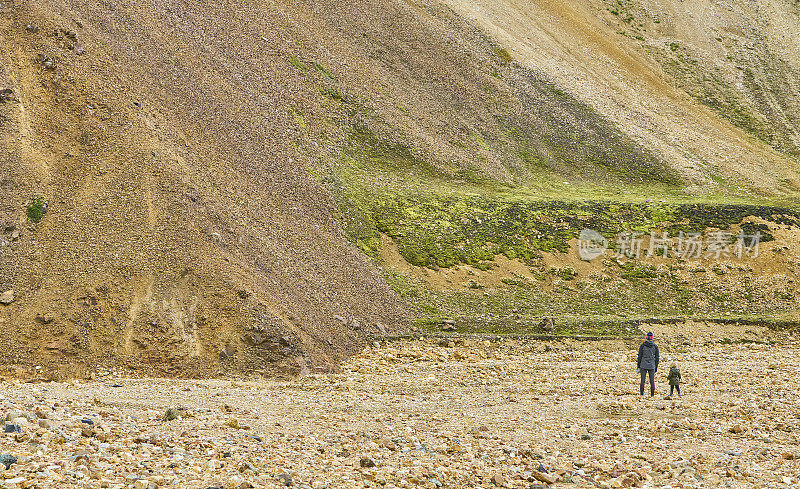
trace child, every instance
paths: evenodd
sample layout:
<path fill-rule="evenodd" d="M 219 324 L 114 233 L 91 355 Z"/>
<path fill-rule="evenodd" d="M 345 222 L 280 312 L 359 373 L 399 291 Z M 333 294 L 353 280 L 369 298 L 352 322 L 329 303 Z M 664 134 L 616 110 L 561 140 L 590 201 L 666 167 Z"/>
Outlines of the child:
<path fill-rule="evenodd" d="M 670 396 L 674 395 L 673 394 L 673 390 L 677 390 L 677 393 L 680 398 L 681 394 L 680 389 L 681 374 L 675 363 L 673 363 L 670 369 L 667 377 L 669 381 L 670 389 Z"/>

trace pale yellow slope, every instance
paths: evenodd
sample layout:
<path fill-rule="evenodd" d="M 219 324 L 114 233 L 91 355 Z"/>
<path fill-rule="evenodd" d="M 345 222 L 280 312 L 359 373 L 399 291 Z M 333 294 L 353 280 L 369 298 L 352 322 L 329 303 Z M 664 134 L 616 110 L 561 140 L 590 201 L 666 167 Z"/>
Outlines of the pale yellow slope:
<path fill-rule="evenodd" d="M 759 193 L 772 194 L 781 182 L 793 186 L 798 182 L 796 163 L 732 125 L 669 84 L 656 63 L 649 59 L 638 41 L 621 36 L 613 29 L 603 2 L 547 0 L 444 0 L 447 4 L 485 29 L 510 51 L 516 61 L 541 72 L 607 117 L 641 143 L 655 151 L 692 182 L 690 190 L 700 192 L 712 190 L 714 186 L 708 175 L 718 173 L 730 181 L 751 187 Z M 681 30 L 694 25 L 699 29 L 710 29 L 711 12 L 692 2 L 692 16 L 684 16 L 687 26 L 676 26 Z M 681 2 L 652 1 L 644 7 L 663 12 L 678 11 Z M 783 26 L 773 29 L 777 37 L 792 25 L 791 17 L 784 12 L 775 15 L 783 20 Z"/>

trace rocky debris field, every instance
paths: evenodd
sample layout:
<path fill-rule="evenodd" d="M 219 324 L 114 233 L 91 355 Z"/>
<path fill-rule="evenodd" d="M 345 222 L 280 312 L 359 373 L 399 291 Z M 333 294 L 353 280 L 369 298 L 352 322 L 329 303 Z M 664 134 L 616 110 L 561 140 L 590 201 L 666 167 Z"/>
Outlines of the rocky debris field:
<path fill-rule="evenodd" d="M 236 488 L 293 486 L 297 488 L 406 487 L 440 488 L 489 487 L 797 487 L 800 482 L 800 406 L 797 402 L 799 343 L 790 336 L 779 343 L 747 343 L 662 346 L 662 367 L 657 374 L 658 392 L 654 398 L 640 398 L 634 365 L 637 343 L 617 341 L 580 342 L 427 338 L 374 344 L 346 363 L 338 374 L 308 376 L 292 381 L 238 380 L 187 381 L 100 376 L 92 382 L 44 383 L 3 382 L 0 401 L 7 421 L 0 442 L 0 488 Z M 666 373 L 671 362 L 678 361 L 685 382 L 683 398 L 667 398 Z"/>

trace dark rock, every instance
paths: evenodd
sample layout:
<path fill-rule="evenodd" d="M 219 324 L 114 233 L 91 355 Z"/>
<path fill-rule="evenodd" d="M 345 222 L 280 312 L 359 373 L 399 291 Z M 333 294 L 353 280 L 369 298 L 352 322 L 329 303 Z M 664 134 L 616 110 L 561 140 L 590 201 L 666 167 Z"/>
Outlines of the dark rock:
<path fill-rule="evenodd" d="M 54 319 L 53 315 L 48 313 L 43 314 L 41 313 L 37 313 L 35 320 L 41 324 L 45 325 L 51 323 L 55 320 Z"/>
<path fill-rule="evenodd" d="M 276 477 L 283 485 L 288 486 L 292 486 L 294 483 L 293 479 L 290 474 L 284 473 L 277 475 Z"/>
<path fill-rule="evenodd" d="M 11 466 L 12 465 L 18 462 L 18 458 L 16 456 L 9 454 L 0 454 L 0 464 L 4 465 L 6 470 L 8 470 Z"/>
<path fill-rule="evenodd" d="M 40 53 L 37 57 L 39 63 L 49 70 L 54 70 L 55 68 L 55 61 L 51 58 L 46 55 Z"/>
<path fill-rule="evenodd" d="M 8 102 L 17 101 L 17 100 L 12 89 L 8 88 L 4 88 L 6 89 L 0 89 L 0 102 Z"/>
<path fill-rule="evenodd" d="M 456 324 L 455 320 L 443 320 L 442 322 L 441 329 L 444 331 L 455 331 L 456 329 Z"/>
<path fill-rule="evenodd" d="M 177 419 L 178 419 L 179 415 L 177 409 L 172 408 L 168 408 L 162 418 L 163 421 L 171 421 Z"/>
<path fill-rule="evenodd" d="M 26 31 L 30 32 L 31 33 L 37 33 L 39 30 L 38 26 L 37 26 L 33 24 L 30 24 L 26 25 Z"/>
<path fill-rule="evenodd" d="M 81 422 L 85 424 L 90 425 L 90 426 L 94 424 L 93 420 L 92 420 L 89 418 L 83 418 L 85 419 L 81 419 Z"/>
<path fill-rule="evenodd" d="M 20 433 L 21 429 L 20 425 L 14 424 L 6 424 L 4 428 L 4 432 L 7 433 Z"/>
<path fill-rule="evenodd" d="M 371 468 L 376 466 L 376 462 L 371 458 L 367 457 L 362 457 L 360 461 L 360 466 L 363 468 Z"/>

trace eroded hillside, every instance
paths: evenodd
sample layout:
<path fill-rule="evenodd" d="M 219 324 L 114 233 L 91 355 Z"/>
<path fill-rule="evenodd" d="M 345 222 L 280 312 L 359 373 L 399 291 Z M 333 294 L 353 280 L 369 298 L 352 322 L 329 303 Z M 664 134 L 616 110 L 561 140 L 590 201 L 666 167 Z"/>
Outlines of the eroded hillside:
<path fill-rule="evenodd" d="M 180 376 L 252 368 L 293 372 L 328 368 L 360 346 L 369 334 L 403 330 L 412 317 L 482 315 L 493 299 L 531 316 L 574 311 L 609 315 L 604 306 L 581 308 L 537 274 L 569 268 L 565 262 L 581 223 L 600 223 L 606 235 L 634 224 L 638 229 L 723 225 L 735 231 L 751 221 L 781 239 L 791 239 L 798 223 L 784 208 L 796 199 L 798 152 L 798 5 L 790 1 L 695 3 L 636 1 L 517 2 L 513 1 L 228 2 L 31 0 L 3 4 L 0 14 L 0 90 L 0 163 L 1 211 L 0 286 L 9 299 L 0 309 L 7 331 L 1 346 L 9 362 L 106 363 L 162 367 Z M 784 314 L 797 310 L 793 281 L 784 269 L 759 266 L 724 276 L 742 293 L 736 314 L 762 314 L 765 308 L 745 294 L 751 275 L 772 283 L 764 298 L 779 297 Z M 604 297 L 622 317 L 647 315 L 657 263 L 650 272 L 630 272 Z M 492 273 L 502 295 L 471 277 L 457 278 L 456 296 L 424 278 L 432 273 L 444 275 L 464 265 L 464 273 Z M 709 307 L 693 308 L 692 297 L 677 297 L 666 315 L 720 313 L 724 306 L 708 298 Z M 747 213 L 721 211 L 722 219 L 707 219 L 708 210 L 730 203 L 754 205 Z M 633 204 L 628 217 L 616 207 L 597 209 L 572 203 L 585 200 Z M 604 267 L 636 267 L 611 263 L 576 272 L 604 284 Z M 669 275 L 675 294 L 697 283 Z M 509 300 L 502 287 L 523 287 L 531 289 Z M 696 202 L 695 212 L 668 206 Z M 649 209 L 648 200 L 668 208 Z"/>

